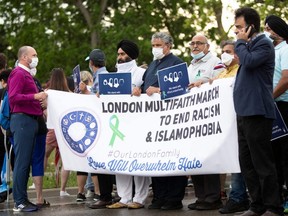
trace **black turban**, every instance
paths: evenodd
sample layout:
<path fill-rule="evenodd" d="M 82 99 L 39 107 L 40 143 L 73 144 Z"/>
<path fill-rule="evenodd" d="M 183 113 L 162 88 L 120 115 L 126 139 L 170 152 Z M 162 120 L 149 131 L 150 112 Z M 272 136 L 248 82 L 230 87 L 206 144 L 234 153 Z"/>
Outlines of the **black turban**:
<path fill-rule="evenodd" d="M 277 34 L 281 37 L 285 39 L 287 42 L 288 38 L 288 26 L 284 20 L 277 16 L 273 15 L 268 15 L 265 20 L 265 24 L 267 23 L 270 28 Z"/>
<path fill-rule="evenodd" d="M 139 49 L 137 45 L 133 42 L 128 40 L 123 40 L 119 42 L 117 46 L 117 51 L 120 47 L 130 58 L 134 59 L 137 59 L 139 55 Z"/>

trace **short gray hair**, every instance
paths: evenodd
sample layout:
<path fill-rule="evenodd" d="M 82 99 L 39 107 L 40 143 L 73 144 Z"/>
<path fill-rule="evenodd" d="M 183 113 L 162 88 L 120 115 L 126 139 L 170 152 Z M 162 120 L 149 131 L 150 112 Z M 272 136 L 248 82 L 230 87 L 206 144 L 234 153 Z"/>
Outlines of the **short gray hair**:
<path fill-rule="evenodd" d="M 157 39 L 161 39 L 165 44 L 170 44 L 170 47 L 174 46 L 173 45 L 173 39 L 170 34 L 163 32 L 157 32 L 153 34 L 151 40 Z"/>
<path fill-rule="evenodd" d="M 223 41 L 221 42 L 221 46 L 222 50 L 226 45 L 233 45 L 235 49 L 235 41 L 229 40 L 225 40 L 227 41 Z"/>

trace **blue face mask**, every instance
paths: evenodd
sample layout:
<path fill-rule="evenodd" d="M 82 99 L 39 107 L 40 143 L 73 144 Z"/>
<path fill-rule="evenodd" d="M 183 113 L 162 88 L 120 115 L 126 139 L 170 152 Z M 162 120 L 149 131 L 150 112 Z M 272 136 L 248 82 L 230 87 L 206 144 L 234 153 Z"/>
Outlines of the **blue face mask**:
<path fill-rule="evenodd" d="M 192 58 L 197 60 L 200 59 L 205 56 L 205 55 L 203 51 L 199 52 L 201 53 L 195 54 L 191 52 L 191 54 Z"/>
<path fill-rule="evenodd" d="M 264 31 L 264 34 L 266 37 L 267 38 L 273 43 L 274 40 L 270 37 L 271 35 L 271 33 L 266 31 Z"/>

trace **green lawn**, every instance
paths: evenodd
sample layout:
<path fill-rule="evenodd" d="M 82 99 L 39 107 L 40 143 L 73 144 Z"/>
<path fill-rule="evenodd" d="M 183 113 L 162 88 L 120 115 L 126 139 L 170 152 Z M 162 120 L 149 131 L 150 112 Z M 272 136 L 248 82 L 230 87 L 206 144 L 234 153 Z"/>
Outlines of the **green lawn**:
<path fill-rule="evenodd" d="M 43 180 L 43 189 L 46 189 L 57 188 L 56 179 L 55 169 L 54 162 L 54 152 L 52 152 L 47 165 L 47 168 L 44 175 Z M 75 171 L 71 171 L 69 176 L 67 186 L 65 187 L 76 187 L 77 185 L 76 177 L 76 173 Z M 28 185 L 28 186 L 32 185 L 32 178 L 29 178 Z M 61 181 L 58 186 L 59 189 L 60 187 Z M 61 173 L 60 174 L 61 176 Z"/>

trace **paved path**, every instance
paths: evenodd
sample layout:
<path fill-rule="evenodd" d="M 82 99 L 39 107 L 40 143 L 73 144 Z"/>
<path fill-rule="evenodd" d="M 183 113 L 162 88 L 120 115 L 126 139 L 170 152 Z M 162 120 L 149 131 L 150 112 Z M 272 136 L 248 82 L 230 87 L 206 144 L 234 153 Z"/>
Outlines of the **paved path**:
<path fill-rule="evenodd" d="M 168 211 L 160 210 L 148 210 L 147 207 L 151 201 L 151 197 L 148 198 L 146 203 L 145 208 L 136 210 L 120 209 L 91 209 L 86 206 L 87 203 L 92 202 L 92 200 L 89 200 L 84 203 L 77 203 L 76 198 L 77 188 L 68 188 L 67 191 L 72 195 L 68 197 L 59 197 L 59 189 L 54 189 L 44 190 L 44 198 L 50 202 L 51 206 L 48 208 L 44 208 L 36 212 L 26 213 L 20 212 L 14 213 L 12 209 L 13 207 L 13 200 L 11 196 L 9 203 L 5 202 L 0 204 L 0 216 L 20 215 L 43 216 L 90 216 L 94 215 L 101 216 L 133 216 L 137 215 L 142 216 L 173 216 L 171 215 L 180 216 L 208 216 L 221 215 L 217 210 L 211 211 L 197 211 L 189 210 L 187 206 L 191 203 L 195 201 L 194 190 L 192 187 L 188 188 L 187 186 L 185 197 L 183 201 L 184 208 L 180 210 L 172 210 Z M 35 200 L 35 191 L 29 189 L 29 197 L 33 203 Z M 234 214 L 226 214 L 229 215 L 236 215 Z"/>

